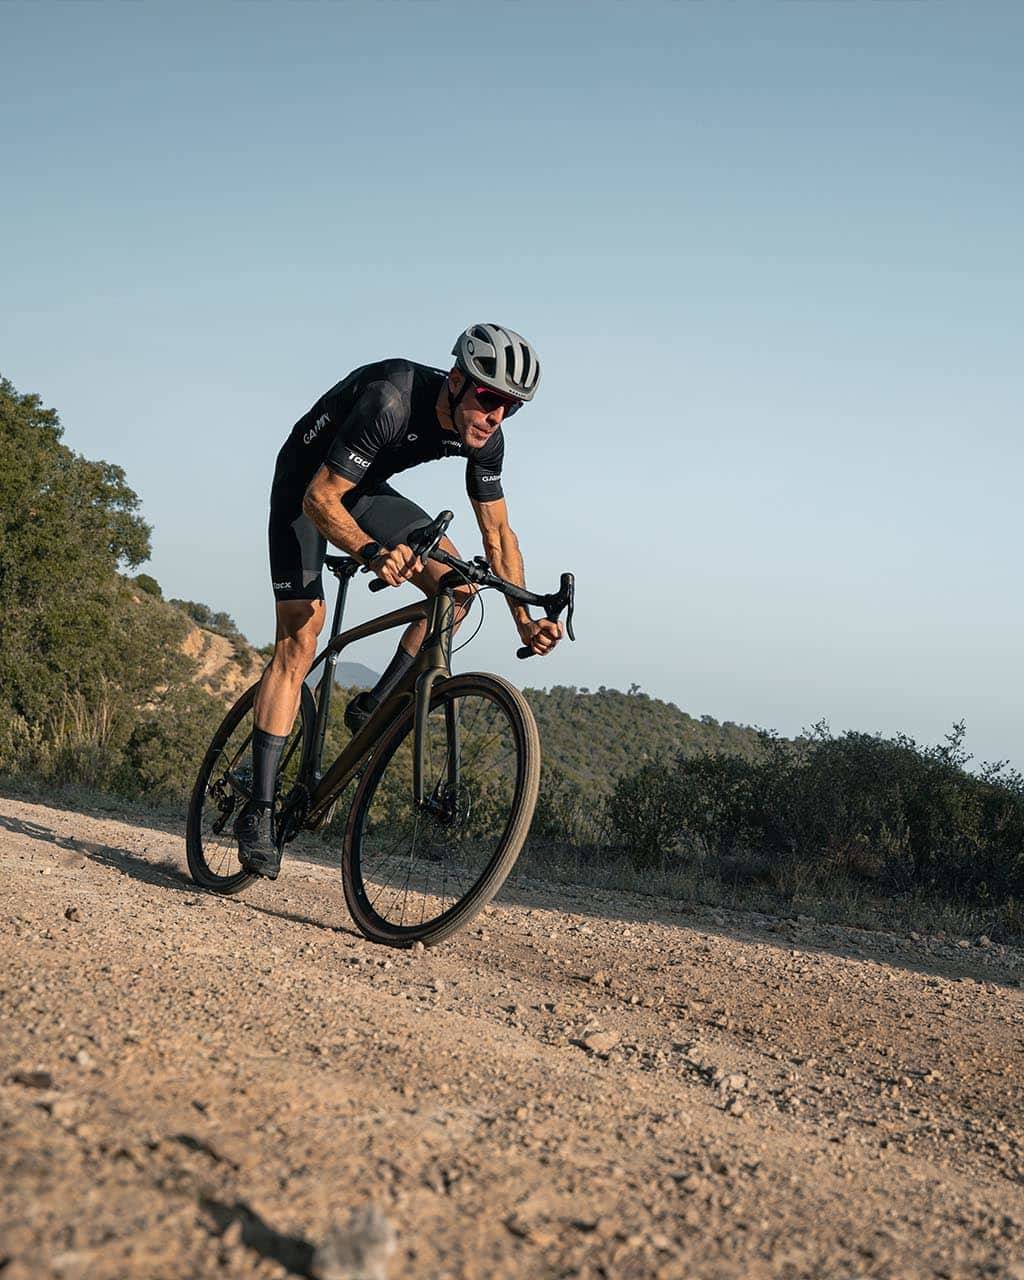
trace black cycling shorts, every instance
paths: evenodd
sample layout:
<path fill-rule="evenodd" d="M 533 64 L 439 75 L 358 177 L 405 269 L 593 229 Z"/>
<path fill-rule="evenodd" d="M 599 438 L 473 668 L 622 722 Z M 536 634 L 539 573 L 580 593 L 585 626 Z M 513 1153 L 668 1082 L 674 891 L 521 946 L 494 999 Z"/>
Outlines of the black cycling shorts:
<path fill-rule="evenodd" d="M 313 523 L 293 501 L 275 502 L 272 496 L 269 526 L 270 565 L 274 595 L 277 601 L 324 600 L 323 568 L 327 547 L 326 540 Z M 370 538 L 389 548 L 405 541 L 413 530 L 428 525 L 432 519 L 422 508 L 383 482 L 368 489 L 353 489 L 346 493 L 342 501 L 354 519 Z"/>

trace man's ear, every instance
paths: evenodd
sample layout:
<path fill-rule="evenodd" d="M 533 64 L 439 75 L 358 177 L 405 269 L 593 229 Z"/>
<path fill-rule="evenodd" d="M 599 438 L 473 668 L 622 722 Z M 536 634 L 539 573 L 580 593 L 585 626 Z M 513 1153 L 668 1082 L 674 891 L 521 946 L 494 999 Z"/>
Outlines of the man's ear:
<path fill-rule="evenodd" d="M 454 366 L 449 372 L 448 377 L 448 384 L 449 388 L 453 394 L 457 394 L 461 388 L 465 380 L 465 376 L 461 370 Z"/>

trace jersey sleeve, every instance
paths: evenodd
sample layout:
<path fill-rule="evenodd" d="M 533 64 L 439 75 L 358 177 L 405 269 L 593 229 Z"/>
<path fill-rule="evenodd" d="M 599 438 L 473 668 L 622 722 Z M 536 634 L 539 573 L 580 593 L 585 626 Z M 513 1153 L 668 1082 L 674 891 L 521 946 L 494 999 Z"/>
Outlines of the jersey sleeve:
<path fill-rule="evenodd" d="M 496 501 L 504 496 L 501 478 L 504 454 L 504 441 L 500 427 L 484 446 L 470 455 L 467 461 L 466 480 L 467 493 L 471 499 L 481 502 Z"/>
<path fill-rule="evenodd" d="M 364 478 L 380 450 L 399 439 L 409 413 L 409 401 L 391 381 L 381 380 L 368 384 L 340 425 L 324 459 L 325 464 L 331 472 L 358 483 Z"/>

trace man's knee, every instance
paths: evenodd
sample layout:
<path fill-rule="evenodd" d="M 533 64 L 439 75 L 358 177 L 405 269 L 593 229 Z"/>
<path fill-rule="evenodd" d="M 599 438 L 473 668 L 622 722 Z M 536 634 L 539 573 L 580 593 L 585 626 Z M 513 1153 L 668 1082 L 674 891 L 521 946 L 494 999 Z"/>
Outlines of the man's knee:
<path fill-rule="evenodd" d="M 324 623 L 324 601 L 292 601 L 279 604 L 277 614 L 277 634 L 272 662 L 278 669 L 294 673 L 300 668 L 308 669 L 315 655 L 317 640 Z"/>

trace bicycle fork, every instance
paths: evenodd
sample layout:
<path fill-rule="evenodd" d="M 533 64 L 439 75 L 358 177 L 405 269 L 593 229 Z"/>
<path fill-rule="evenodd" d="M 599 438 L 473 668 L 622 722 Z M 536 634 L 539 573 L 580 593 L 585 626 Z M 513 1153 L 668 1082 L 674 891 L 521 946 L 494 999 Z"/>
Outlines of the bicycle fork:
<path fill-rule="evenodd" d="M 424 642 L 425 665 L 416 680 L 413 758 L 413 803 L 419 809 L 437 804 L 437 797 L 427 797 L 428 745 L 430 701 L 435 681 L 450 677 L 451 644 L 455 618 L 455 602 L 451 588 L 445 589 L 442 582 L 442 589 L 436 597 L 430 620 L 430 631 Z M 457 711 L 450 701 L 445 703 L 446 780 L 454 795 L 458 784 L 459 761 Z"/>

